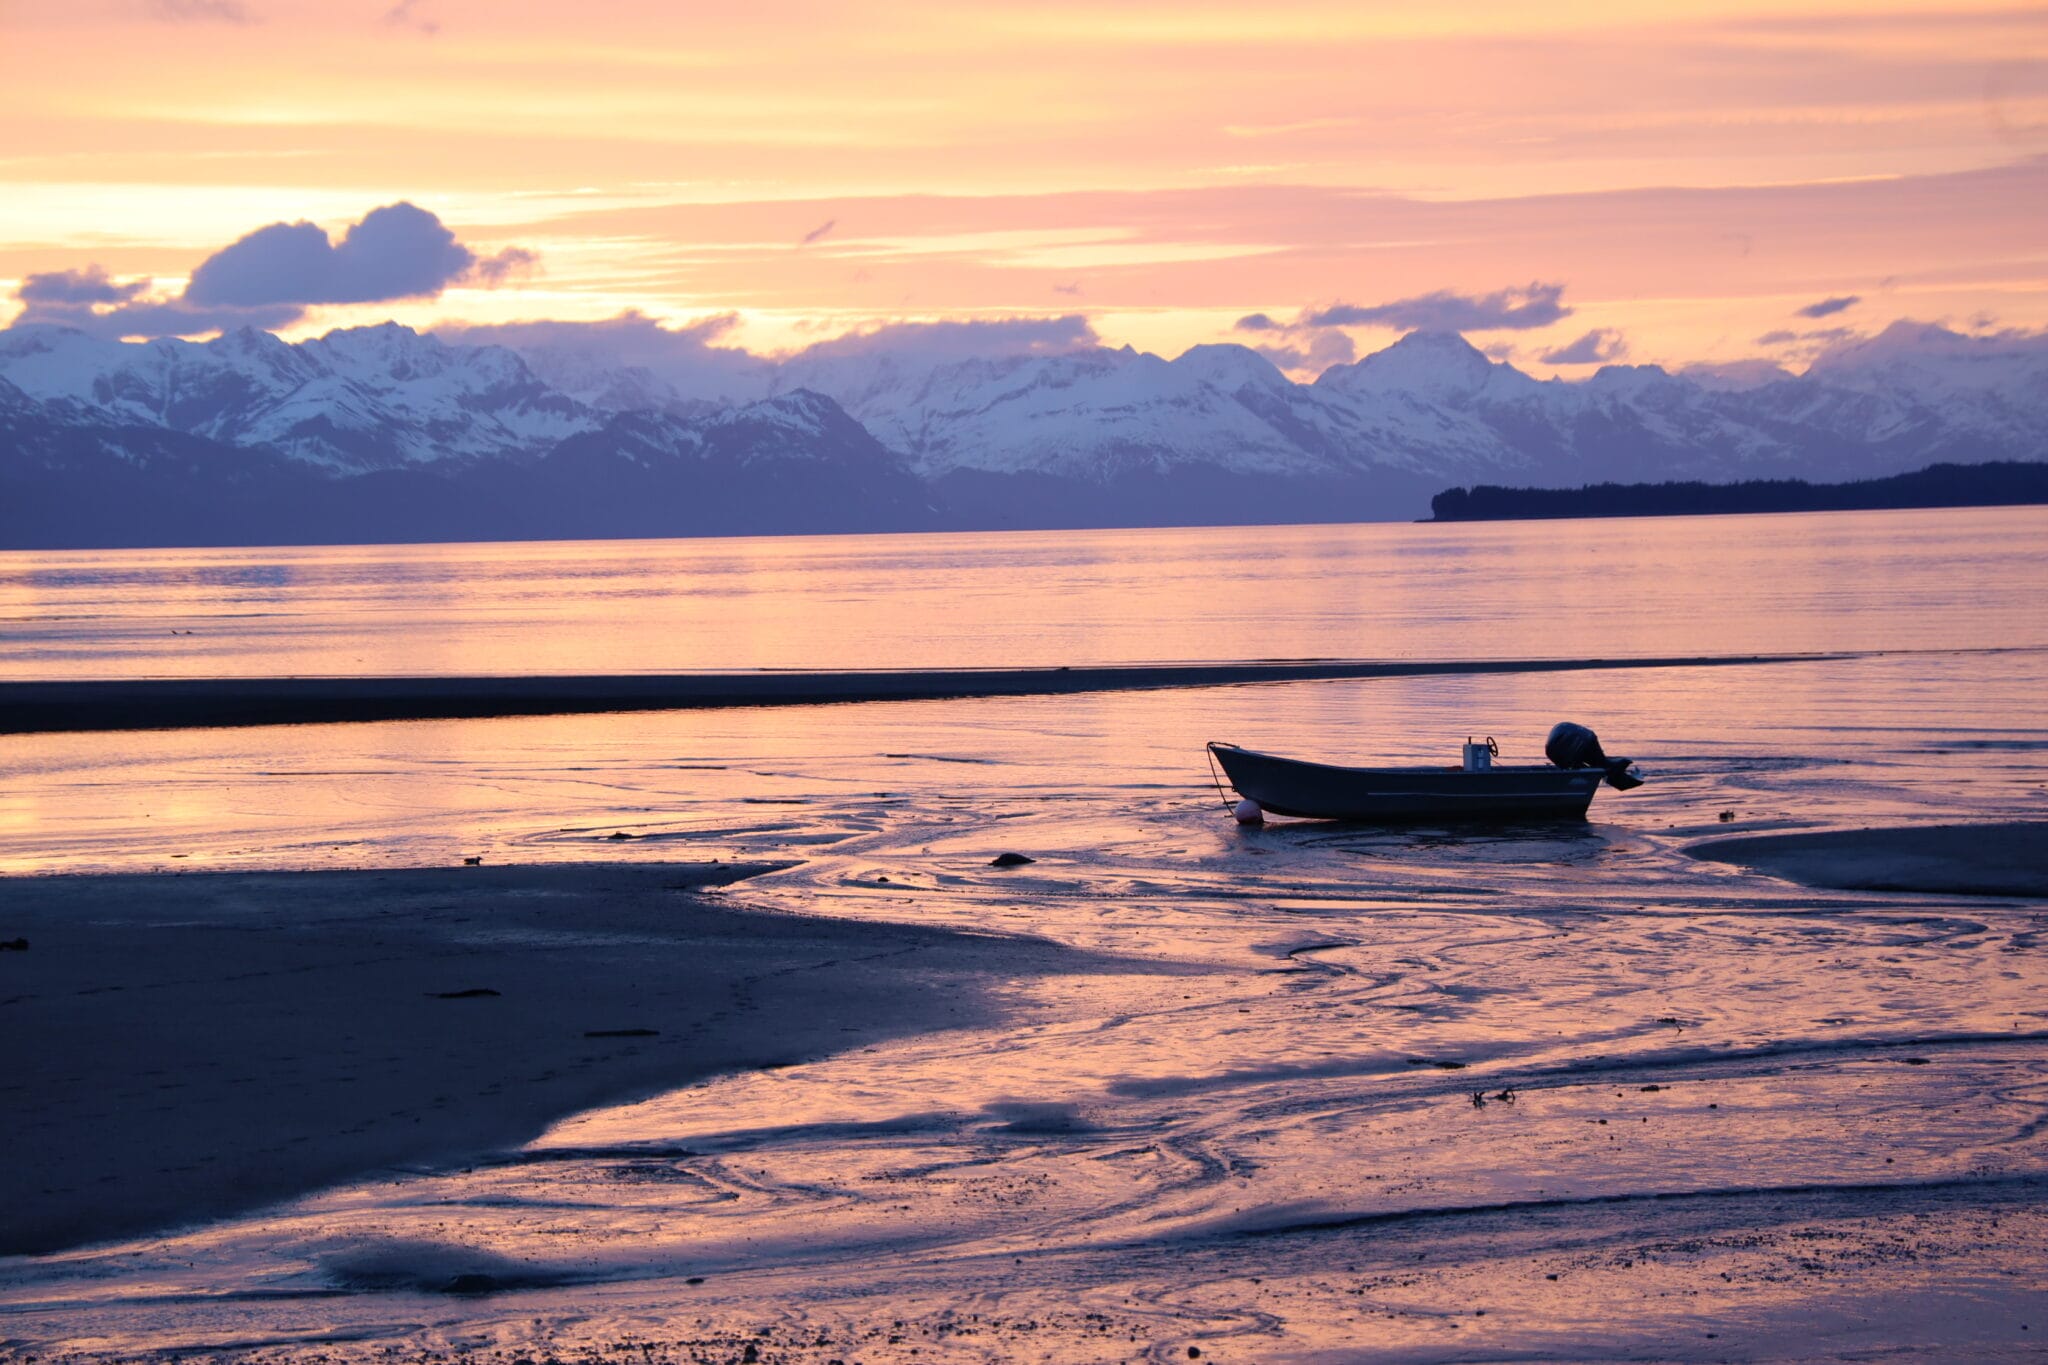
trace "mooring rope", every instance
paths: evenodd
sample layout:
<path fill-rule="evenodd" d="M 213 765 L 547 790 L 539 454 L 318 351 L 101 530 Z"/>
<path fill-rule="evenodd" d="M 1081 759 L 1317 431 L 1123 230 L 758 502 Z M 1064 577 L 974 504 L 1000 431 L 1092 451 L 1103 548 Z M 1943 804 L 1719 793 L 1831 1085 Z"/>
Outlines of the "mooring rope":
<path fill-rule="evenodd" d="M 1235 806 L 1225 792 L 1215 760 L 1213 747 L 1205 746 L 1205 755 L 1208 761 L 1213 781 L 1225 811 L 1234 814 Z M 1234 744 L 1229 747 L 1239 747 Z"/>

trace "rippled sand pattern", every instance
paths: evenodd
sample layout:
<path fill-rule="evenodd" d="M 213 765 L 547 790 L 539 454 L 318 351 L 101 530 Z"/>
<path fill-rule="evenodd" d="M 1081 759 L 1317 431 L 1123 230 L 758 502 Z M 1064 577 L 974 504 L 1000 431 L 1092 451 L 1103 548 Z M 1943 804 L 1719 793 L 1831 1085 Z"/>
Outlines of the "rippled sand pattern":
<path fill-rule="evenodd" d="M 404 1171 L 209 1229 L 0 1267 L 0 1334 L 14 1358 L 133 1352 L 375 1361 L 430 1350 L 482 1360 L 1129 1360 L 2022 1358 L 2048 1337 L 2048 1000 L 2039 899 L 1815 890 L 1684 853 L 1698 839 L 1781 829 L 2040 818 L 2048 782 L 2038 653 L 1631 675 L 1308 684 L 1143 696 L 840 708 L 771 715 L 582 718 L 412 727 L 411 779 L 459 736 L 465 761 L 434 799 L 456 828 L 425 828 L 402 807 L 388 726 L 292 732 L 366 809 L 346 858 L 407 860 L 485 846 L 495 858 L 779 856 L 799 865 L 722 893 L 727 902 L 1024 934 L 1180 966 L 1172 975 L 1057 977 L 1014 986 L 1012 1023 L 874 1046 L 808 1065 L 731 1077 L 565 1122 L 530 1147 L 459 1170 Z M 1600 795 L 1586 827 L 1390 831 L 1289 823 L 1240 831 L 1203 784 L 1201 738 L 1395 757 L 1444 752 L 1475 722 L 1524 751 L 1558 717 L 1587 719 L 1653 774 L 1640 792 Z M 304 831 L 287 802 L 255 815 L 270 785 L 218 734 L 215 758 L 130 736 L 122 759 L 80 737 L 36 788 L 47 803 L 85 802 L 95 753 L 207 804 L 190 855 L 226 867 Z M 18 838 L 0 846 L 17 868 L 35 860 Z M 1009 870 L 988 866 L 1005 849 L 1037 860 Z"/>

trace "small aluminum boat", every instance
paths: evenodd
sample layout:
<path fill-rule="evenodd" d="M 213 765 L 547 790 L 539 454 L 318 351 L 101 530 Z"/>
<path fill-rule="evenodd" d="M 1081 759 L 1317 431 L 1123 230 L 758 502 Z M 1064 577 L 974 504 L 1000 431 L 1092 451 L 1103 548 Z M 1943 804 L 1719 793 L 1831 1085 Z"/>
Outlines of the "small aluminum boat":
<path fill-rule="evenodd" d="M 1584 819 L 1594 793 L 1610 775 L 1604 767 L 1512 766 L 1367 768 L 1330 765 L 1280 757 L 1212 741 L 1206 747 L 1239 795 L 1266 812 L 1292 817 L 1363 822 Z M 1238 818 L 1257 820 L 1257 811 Z"/>

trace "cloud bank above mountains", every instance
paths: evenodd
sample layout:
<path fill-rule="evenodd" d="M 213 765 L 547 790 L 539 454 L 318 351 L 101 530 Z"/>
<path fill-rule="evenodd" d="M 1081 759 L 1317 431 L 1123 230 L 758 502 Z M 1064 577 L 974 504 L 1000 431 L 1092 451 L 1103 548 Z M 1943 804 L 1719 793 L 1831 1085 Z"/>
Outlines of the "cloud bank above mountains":
<path fill-rule="evenodd" d="M 1299 325 L 1310 327 L 1351 326 L 1382 326 L 1405 330 L 1454 332 L 1531 329 L 1545 327 L 1572 315 L 1573 309 L 1561 303 L 1564 284 L 1536 282 L 1522 288 L 1505 289 L 1474 297 L 1446 289 L 1375 305 L 1363 306 L 1345 303 L 1304 311 Z"/>
<path fill-rule="evenodd" d="M 1474 295 L 1446 289 L 1370 305 L 1341 302 L 1301 309 L 1292 320 L 1279 320 L 1263 312 L 1241 317 L 1233 330 L 1270 336 L 1273 340 L 1255 343 L 1253 347 L 1281 368 L 1292 372 L 1317 371 L 1356 359 L 1356 342 L 1344 328 L 1381 328 L 1405 332 L 1478 333 L 1543 329 L 1572 316 L 1575 310 L 1562 302 L 1564 284 L 1541 282 Z M 1611 341 L 1595 345 L 1593 332 L 1573 343 L 1538 352 L 1537 359 L 1552 365 L 1588 364 L 1611 359 L 1627 351 L 1618 332 L 1604 328 L 1596 334 Z M 1513 354 L 1515 347 L 1504 343 L 1493 348 L 1499 359 Z"/>
<path fill-rule="evenodd" d="M 100 264 L 28 274 L 16 290 L 20 324 L 55 323 L 104 338 L 206 335 L 245 327 L 309 335 L 327 311 L 440 298 L 453 287 L 493 289 L 533 273 L 539 254 L 522 246 L 479 252 L 430 210 L 402 201 L 373 209 L 335 235 L 312 222 L 276 222 L 254 229 L 206 256 L 175 294 L 146 277 L 121 279 Z M 714 404 L 748 400 L 770 390 L 772 373 L 792 365 L 861 363 L 897 375 L 969 359 L 994 362 L 1092 351 L 1109 345 L 1092 315 L 1074 312 L 854 322 L 836 335 L 771 349 L 748 345 L 745 313 L 734 308 L 678 322 L 629 308 L 597 320 L 527 318 L 505 322 L 448 322 L 425 329 L 453 343 L 502 345 L 536 360 L 571 391 L 624 403 L 620 382 L 644 383 L 673 399 Z M 1558 330 L 1582 314 L 1562 279 L 1469 292 L 1445 287 L 1378 301 L 1337 300 L 1239 316 L 1228 332 L 1294 379 L 1308 379 L 1378 348 L 1379 334 L 1436 333 L 1471 335 L 1490 358 L 1579 376 L 1639 353 L 1624 329 L 1610 325 Z M 1718 363 L 1658 356 L 1671 370 L 1709 376 L 1724 386 L 1785 373 L 1786 362 L 1811 363 L 1877 333 L 1836 320 L 1826 327 L 1778 327 L 1754 338 L 1763 354 Z M 1860 294 L 1836 294 L 1781 313 L 1802 320 L 1832 319 L 1866 304 Z M 1964 323 L 1941 319 L 1967 336 L 2032 335 L 1983 316 Z M 833 241 L 839 225 L 830 219 L 802 234 L 795 250 L 813 251 Z"/>
<path fill-rule="evenodd" d="M 483 256 L 460 242 L 435 214 L 404 201 L 370 210 L 336 239 L 312 222 L 274 223 L 250 232 L 203 260 L 177 295 L 153 295 L 149 278 L 115 282 L 103 266 L 29 274 L 15 294 L 24 307 L 18 323 L 52 322 L 107 337 L 194 336 L 246 326 L 272 331 L 300 321 L 315 305 L 370 304 L 436 297 L 456 283 L 494 287 L 535 268 L 538 254 L 516 246 Z"/>

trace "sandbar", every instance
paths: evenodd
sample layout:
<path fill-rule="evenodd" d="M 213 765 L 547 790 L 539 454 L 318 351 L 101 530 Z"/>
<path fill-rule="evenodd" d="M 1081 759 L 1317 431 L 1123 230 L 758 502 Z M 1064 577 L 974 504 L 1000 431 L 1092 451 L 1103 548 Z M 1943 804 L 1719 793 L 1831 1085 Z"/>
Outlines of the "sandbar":
<path fill-rule="evenodd" d="M 1709 841 L 1686 849 L 1693 857 L 1739 864 L 1806 885 L 1834 889 L 2025 897 L 2048 896 L 2048 821 L 1877 828 L 1758 836 Z"/>
<path fill-rule="evenodd" d="M 1049 695 L 1259 683 L 1470 674 L 1753 665 L 1851 658 L 1851 654 L 1778 654 L 1643 658 L 1427 661 L 1293 660 L 1000 669 L 946 669 L 602 675 L 92 679 L 0 682 L 0 734 L 435 719 Z"/>
<path fill-rule="evenodd" d="M 0 879 L 0 943 L 27 942 L 0 952 L 0 1112 L 0 1254 L 39 1253 L 229 1214 L 383 1169 L 450 1162 L 520 1144 L 571 1112 L 671 1089 L 725 1071 L 790 1064 L 891 1036 L 989 1021 L 1001 1007 L 995 988 L 1040 974 L 1109 969 L 1106 960 L 1038 941 L 715 905 L 703 890 L 774 869 L 772 864 L 669 863 Z"/>

